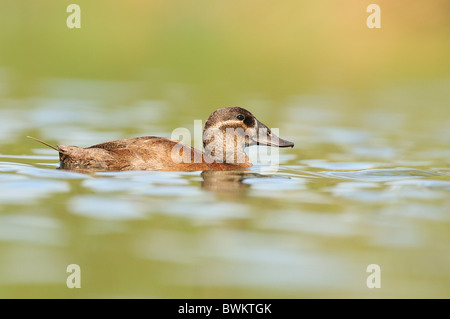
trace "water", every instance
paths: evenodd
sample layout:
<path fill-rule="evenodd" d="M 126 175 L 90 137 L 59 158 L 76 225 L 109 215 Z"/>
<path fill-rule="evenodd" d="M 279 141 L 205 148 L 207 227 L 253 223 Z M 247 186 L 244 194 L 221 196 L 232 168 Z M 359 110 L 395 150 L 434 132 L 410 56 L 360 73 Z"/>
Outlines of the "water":
<path fill-rule="evenodd" d="M 0 106 L 0 297 L 147 297 L 151 298 L 330 297 L 450 297 L 450 161 L 448 109 L 425 114 L 419 108 L 403 109 L 395 108 L 379 93 L 380 104 L 370 108 L 347 105 L 341 97 L 295 96 L 277 108 L 275 117 L 272 107 L 245 105 L 266 125 L 280 128 L 280 136 L 295 142 L 295 149 L 280 149 L 280 167 L 273 172 L 263 163 L 256 163 L 250 170 L 237 172 L 101 172 L 89 174 L 59 170 L 57 153 L 24 137 L 31 135 L 53 143 L 86 146 L 113 139 L 144 135 L 170 136 L 171 130 L 180 126 L 192 127 L 194 119 L 205 119 L 211 109 L 196 109 L 179 113 L 181 107 L 168 97 L 157 100 L 134 98 L 123 105 L 105 102 L 102 96 L 92 96 L 92 82 L 84 92 L 82 82 L 77 82 L 81 93 L 75 98 L 63 93 L 66 81 L 47 81 L 45 98 L 1 98 Z M 66 288 L 66 266 L 74 263 L 80 265 L 82 272 L 82 289 Z M 380 289 L 369 289 L 366 284 L 368 264 L 379 264 L 382 272 Z M 100 85 L 106 91 L 119 85 L 106 82 Z"/>

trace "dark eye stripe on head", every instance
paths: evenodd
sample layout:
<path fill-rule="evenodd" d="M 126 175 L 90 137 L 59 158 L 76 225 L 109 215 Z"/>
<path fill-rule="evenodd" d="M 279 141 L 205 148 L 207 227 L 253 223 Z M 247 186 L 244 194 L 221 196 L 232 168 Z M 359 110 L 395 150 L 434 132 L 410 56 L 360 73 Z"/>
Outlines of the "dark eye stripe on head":
<path fill-rule="evenodd" d="M 239 123 L 240 121 L 241 126 L 251 127 L 255 127 L 256 123 L 254 117 L 248 110 L 238 107 L 228 107 L 226 108 L 222 108 L 215 111 L 209 116 L 204 126 L 204 130 L 213 127 L 220 127 L 222 123 L 229 122 L 227 123 L 234 122 Z"/>
<path fill-rule="evenodd" d="M 246 116 L 244 122 L 245 125 L 247 125 L 247 127 L 253 127 L 255 126 L 255 122 L 253 117 L 251 116 Z"/>

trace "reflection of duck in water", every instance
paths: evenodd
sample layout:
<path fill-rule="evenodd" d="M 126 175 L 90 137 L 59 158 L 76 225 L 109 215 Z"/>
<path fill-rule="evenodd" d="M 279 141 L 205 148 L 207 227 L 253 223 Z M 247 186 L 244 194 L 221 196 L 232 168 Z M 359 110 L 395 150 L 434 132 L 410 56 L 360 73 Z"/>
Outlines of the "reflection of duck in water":
<path fill-rule="evenodd" d="M 85 148 L 61 145 L 54 147 L 44 142 L 34 139 L 54 149 L 59 152 L 61 168 L 70 169 L 86 169 L 108 171 L 141 170 L 182 171 L 195 171 L 200 170 L 205 171 L 216 170 L 220 171 L 251 167 L 252 165 L 244 151 L 245 147 L 253 145 L 265 145 L 279 147 L 294 147 L 293 143 L 279 138 L 260 122 L 248 111 L 239 107 L 230 107 L 217 110 L 211 114 L 205 123 L 203 141 L 205 152 L 190 147 L 178 141 L 160 137 L 149 136 L 118 140 L 104 143 Z"/>
<path fill-rule="evenodd" d="M 255 179 L 261 178 L 264 179 L 274 179 L 274 183 L 281 178 L 284 179 L 290 179 L 290 177 L 281 176 L 269 174 L 270 175 L 263 174 L 248 170 L 236 170 L 232 171 L 203 171 L 201 175 L 203 179 L 202 186 L 205 189 L 212 191 L 224 192 L 237 193 L 250 189 Z M 244 180 L 249 180 L 249 182 L 244 182 Z"/>
<path fill-rule="evenodd" d="M 202 187 L 208 190 L 215 191 L 220 191 L 233 192 L 248 189 L 251 185 L 241 182 L 247 178 L 254 175 L 251 173 L 239 171 L 204 171 L 201 173 L 202 179 L 203 177 Z"/>

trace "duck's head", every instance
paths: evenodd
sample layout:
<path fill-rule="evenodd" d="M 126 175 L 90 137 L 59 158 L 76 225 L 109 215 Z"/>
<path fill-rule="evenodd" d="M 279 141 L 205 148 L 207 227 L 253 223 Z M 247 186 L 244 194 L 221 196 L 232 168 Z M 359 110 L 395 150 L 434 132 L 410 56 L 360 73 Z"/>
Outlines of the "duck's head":
<path fill-rule="evenodd" d="M 203 135 L 204 150 L 217 159 L 226 162 L 234 161 L 236 164 L 236 153 L 243 152 L 244 148 L 253 145 L 264 145 L 276 147 L 293 147 L 294 143 L 280 138 L 271 131 L 267 126 L 262 123 L 249 111 L 240 107 L 226 107 L 214 111 L 208 118 L 205 124 Z M 233 160 L 229 155 L 233 153 Z"/>

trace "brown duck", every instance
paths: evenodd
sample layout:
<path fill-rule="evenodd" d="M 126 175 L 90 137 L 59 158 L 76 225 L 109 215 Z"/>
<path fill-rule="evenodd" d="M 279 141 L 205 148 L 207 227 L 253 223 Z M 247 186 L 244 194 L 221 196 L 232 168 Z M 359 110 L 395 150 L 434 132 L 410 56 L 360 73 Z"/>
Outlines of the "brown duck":
<path fill-rule="evenodd" d="M 293 147 L 294 143 L 279 138 L 271 132 L 269 128 L 260 122 L 248 111 L 239 107 L 229 107 L 216 110 L 207 119 L 203 132 L 203 139 L 204 153 L 178 141 L 160 137 L 149 136 L 118 140 L 102 143 L 85 148 L 73 146 L 59 145 L 55 147 L 35 138 L 31 138 L 59 152 L 60 162 L 60 167 L 64 169 L 76 169 L 106 171 L 144 170 L 173 171 L 190 171 L 229 170 L 252 167 L 252 164 L 244 151 L 245 147 L 253 145 L 265 145 L 277 147 Z"/>

